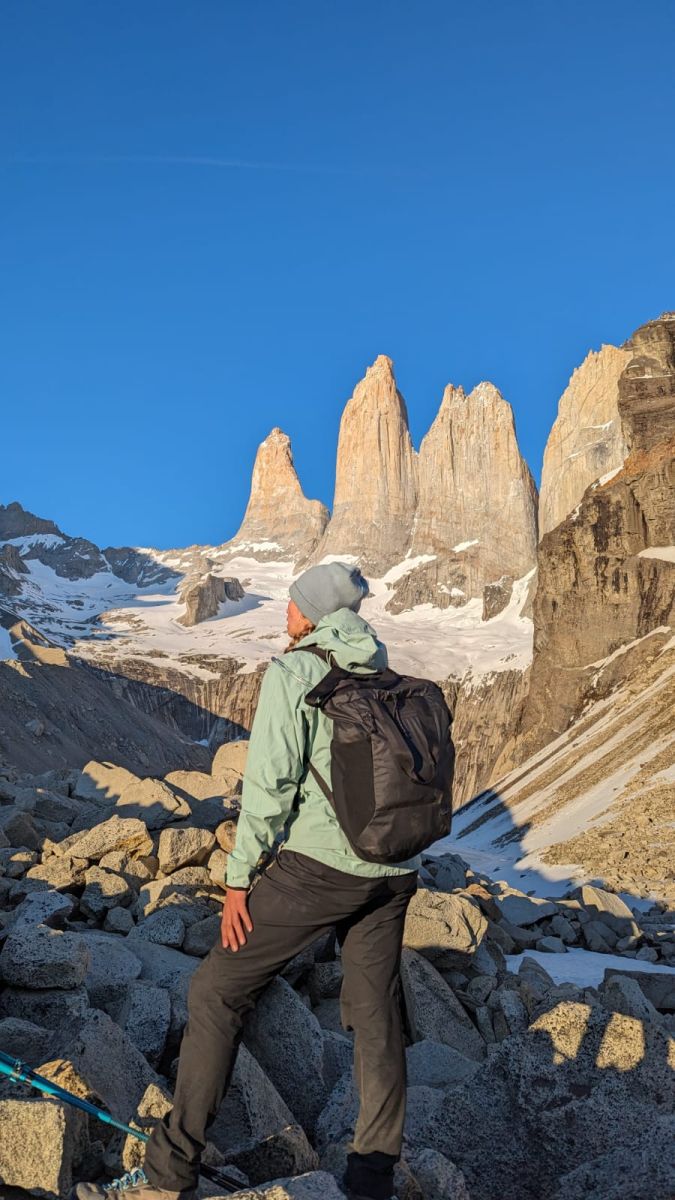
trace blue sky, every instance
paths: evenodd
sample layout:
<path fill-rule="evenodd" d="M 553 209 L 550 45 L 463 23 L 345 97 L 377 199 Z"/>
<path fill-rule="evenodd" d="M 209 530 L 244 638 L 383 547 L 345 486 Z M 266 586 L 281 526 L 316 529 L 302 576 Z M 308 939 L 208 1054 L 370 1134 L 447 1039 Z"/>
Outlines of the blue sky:
<path fill-rule="evenodd" d="M 493 380 L 513 406 L 521 449 L 538 481 L 543 447 L 567 379 L 589 349 L 623 341 L 637 325 L 675 306 L 674 188 L 675 8 L 669 0 L 454 2 L 379 0 L 115 0 L 5 0 L 0 17 L 0 392 L 3 449 L 0 502 L 15 500 L 100 544 L 174 545 L 221 541 L 234 533 L 244 511 L 255 448 L 275 424 L 290 434 L 304 492 L 331 505 L 339 415 L 358 378 L 379 352 L 393 357 L 416 447 L 435 415 L 445 385 Z"/>

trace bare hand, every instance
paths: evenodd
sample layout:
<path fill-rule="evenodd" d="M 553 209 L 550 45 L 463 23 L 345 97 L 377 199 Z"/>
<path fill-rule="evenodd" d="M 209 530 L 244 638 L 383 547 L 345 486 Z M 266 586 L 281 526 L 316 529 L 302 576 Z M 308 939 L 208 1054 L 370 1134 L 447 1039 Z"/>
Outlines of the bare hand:
<path fill-rule="evenodd" d="M 228 887 L 221 922 L 221 936 L 223 948 L 228 948 L 236 952 L 247 940 L 245 930 L 251 932 L 254 928 L 248 910 L 248 889 L 235 889 Z"/>

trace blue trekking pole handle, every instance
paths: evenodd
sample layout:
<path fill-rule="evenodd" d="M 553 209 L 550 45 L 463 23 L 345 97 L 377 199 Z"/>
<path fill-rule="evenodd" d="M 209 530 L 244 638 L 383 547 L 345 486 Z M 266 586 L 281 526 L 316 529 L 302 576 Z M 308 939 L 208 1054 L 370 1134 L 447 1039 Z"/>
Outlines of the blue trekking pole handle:
<path fill-rule="evenodd" d="M 20 1060 L 0 1051 L 0 1075 L 4 1074 L 11 1080 L 24 1083 L 50 1097 L 60 1099 L 105 1123 L 144 1142 L 148 1142 L 150 1135 L 117 1120 L 104 1110 L 70 1092 L 35 1072 Z M 204 1176 L 229 1191 L 239 1191 L 243 1185 L 231 1176 L 224 1168 L 211 1167 L 201 1164 L 200 1171 Z M 250 1194 L 259 1195 L 255 1188 L 247 1188 Z"/>
<path fill-rule="evenodd" d="M 48 1096 L 61 1099 L 104 1122 L 145 1142 L 149 1140 L 149 1135 L 117 1120 L 108 1113 L 89 1102 L 77 1096 L 35 1072 L 25 1064 L 0 1051 L 0 1072 L 15 1081 L 25 1083 Z"/>

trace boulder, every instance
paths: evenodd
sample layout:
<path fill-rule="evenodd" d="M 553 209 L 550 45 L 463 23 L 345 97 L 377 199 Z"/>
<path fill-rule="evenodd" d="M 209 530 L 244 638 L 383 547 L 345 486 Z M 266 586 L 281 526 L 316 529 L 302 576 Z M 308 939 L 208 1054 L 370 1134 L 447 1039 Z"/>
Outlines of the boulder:
<path fill-rule="evenodd" d="M 599 993 L 605 1006 L 612 1011 L 643 1021 L 653 1021 L 657 1023 L 661 1022 L 661 1016 L 647 998 L 637 982 L 633 979 L 623 976 L 612 976 L 604 980 L 599 989 Z"/>
<path fill-rule="evenodd" d="M 303 1173 L 316 1170 L 319 1166 L 319 1156 L 309 1142 L 306 1134 L 302 1128 L 296 1124 L 290 1124 L 262 1139 L 252 1139 L 229 1152 L 227 1158 L 228 1163 L 245 1174 L 252 1185 L 262 1184 L 276 1177 L 283 1176 L 296 1176 Z"/>
<path fill-rule="evenodd" d="M 160 1081 L 142 1054 L 116 1022 L 101 1010 L 91 1009 L 82 1024 L 72 1029 L 63 1047 L 62 1056 L 70 1061 L 95 1095 L 99 1096 L 104 1106 L 116 1119 L 128 1122 L 135 1112 L 149 1084 L 159 1085 Z"/>
<path fill-rule="evenodd" d="M 635 980 L 639 985 L 641 990 L 650 1002 L 654 1008 L 664 1013 L 675 1013 L 675 973 L 667 971 L 655 971 L 651 972 L 629 969 L 609 968 L 605 970 L 604 981 L 614 977 L 625 977 Z"/>
<path fill-rule="evenodd" d="M 240 1148 L 248 1148 L 294 1124 L 292 1113 L 270 1079 L 245 1045 L 240 1045 L 229 1087 L 219 1111 L 209 1131 L 209 1137 L 215 1146 L 230 1160 L 230 1156 Z"/>
<path fill-rule="evenodd" d="M 132 915 L 128 908 L 118 907 L 114 907 L 106 913 L 103 925 L 104 930 L 120 934 L 125 936 L 134 926 L 134 920 Z"/>
<path fill-rule="evenodd" d="M 491 998 L 492 1022 L 496 1040 L 501 1041 L 508 1036 L 525 1031 L 528 1025 L 528 1015 L 518 992 L 505 987 L 497 990 Z"/>
<path fill-rule="evenodd" d="M 245 1189 L 231 1194 L 230 1200 L 344 1200 L 344 1195 L 333 1176 L 324 1171 L 313 1171 L 291 1178 L 282 1178 L 268 1182 L 266 1186 L 253 1191 Z"/>
<path fill-rule="evenodd" d="M 401 964 L 401 977 L 409 1025 L 414 1041 L 429 1039 L 449 1046 L 467 1058 L 479 1061 L 485 1057 L 485 1043 L 468 1015 L 451 990 L 430 962 L 420 954 L 408 948 L 403 949 Z"/>
<path fill-rule="evenodd" d="M 121 1001 L 130 983 L 140 975 L 141 963 L 138 957 L 132 953 L 127 941 L 114 935 L 96 931 L 84 930 L 78 935 L 86 947 L 89 963 L 84 982 L 91 1006 L 108 1010 Z"/>
<path fill-rule="evenodd" d="M 152 855 L 148 854 L 137 857 L 132 853 L 119 850 L 113 850 L 104 855 L 99 861 L 99 866 L 103 869 L 111 871 L 121 876 L 134 891 L 138 891 L 143 884 L 155 878 L 158 867 L 158 860 Z"/>
<path fill-rule="evenodd" d="M 556 905 L 553 901 L 527 895 L 514 890 L 501 895 L 495 898 L 495 904 L 500 916 L 504 918 L 512 925 L 526 928 L 548 917 L 556 915 L 557 910 Z"/>
<path fill-rule="evenodd" d="M 235 844 L 237 825 L 236 821 L 229 819 L 219 823 L 215 830 L 215 836 L 219 847 L 228 854 L 231 852 Z"/>
<path fill-rule="evenodd" d="M 84 986 L 68 990 L 54 989 L 32 990 L 7 986 L 0 991 L 0 1017 L 19 1017 L 52 1030 L 75 1025 L 84 1019 L 89 1010 L 89 997 Z"/>
<path fill-rule="evenodd" d="M 629 936 L 639 936 L 639 929 L 632 912 L 625 902 L 615 894 L 591 885 L 584 885 L 572 892 L 572 898 L 578 899 L 581 905 L 578 915 L 584 930 L 590 921 L 598 921 L 615 933 L 614 946 L 617 939 Z"/>
<path fill-rule="evenodd" d="M 548 935 L 539 939 L 536 944 L 536 949 L 543 952 L 558 954 L 566 953 L 566 946 L 562 938 L 550 935 Z"/>
<path fill-rule="evenodd" d="M 0 1048 L 5 1053 L 26 1062 L 30 1065 L 45 1061 L 49 1054 L 54 1038 L 54 1031 L 38 1025 L 31 1021 L 18 1017 L 5 1017 L 0 1019 Z"/>
<path fill-rule="evenodd" d="M 222 918 L 217 914 L 213 914 L 198 921 L 187 929 L 183 943 L 182 948 L 186 954 L 204 957 L 211 949 L 219 938 Z"/>
<path fill-rule="evenodd" d="M 214 756 L 211 771 L 214 778 L 225 778 L 229 780 L 230 776 L 240 781 L 244 774 L 248 751 L 249 743 L 248 739 L 242 739 L 235 741 L 227 742 L 220 746 Z M 242 790 L 240 785 L 238 790 Z"/>
<path fill-rule="evenodd" d="M 8 983 L 16 987 L 33 989 L 74 988 L 84 981 L 90 961 L 85 942 L 78 934 L 66 933 L 39 925 L 24 930 L 18 934 L 10 932 L 0 956 L 0 976 Z"/>
<path fill-rule="evenodd" d="M 189 865 L 201 865 L 207 861 L 216 841 L 214 834 L 207 830 L 190 828 L 162 829 L 159 839 L 158 856 L 160 870 L 167 874 Z"/>
<path fill-rule="evenodd" d="M 76 902 L 73 896 L 55 891 L 39 891 L 27 895 L 15 909 L 12 922 L 12 931 L 15 936 L 37 925 L 55 926 L 61 923 L 71 915 Z"/>
<path fill-rule="evenodd" d="M 67 890 L 82 887 L 85 882 L 86 859 L 78 859 L 74 861 L 64 857 L 52 857 L 41 863 L 37 863 L 27 871 L 26 878 L 21 881 L 19 885 L 12 889 L 12 898 L 22 898 L 32 892 L 56 890 Z"/>
<path fill-rule="evenodd" d="M 174 907 L 170 906 L 165 908 L 160 908 L 143 919 L 130 931 L 127 940 L 131 945 L 138 940 L 146 940 L 178 949 L 182 946 L 185 936 L 186 928 L 179 912 Z"/>
<path fill-rule="evenodd" d="M 18 847 L 24 847 L 36 850 L 40 849 L 42 839 L 31 814 L 16 810 L 12 805 L 0 809 L 0 833 L 4 834 L 7 846 Z"/>
<path fill-rule="evenodd" d="M 81 912 L 86 916 L 92 917 L 98 920 L 102 920 L 110 909 L 117 907 L 125 907 L 131 903 L 134 897 L 133 891 L 123 877 L 94 865 L 85 870 L 85 887 L 79 902 Z"/>
<path fill-rule="evenodd" d="M 436 886 L 441 890 L 450 892 L 456 889 L 462 889 L 466 887 L 467 877 L 467 866 L 458 854 L 447 853 L 427 860 L 427 864 L 432 875 Z"/>
<path fill-rule="evenodd" d="M 276 978 L 265 991 L 246 1021 L 244 1039 L 248 1048 L 258 1061 L 304 1128 L 311 1132 L 326 1100 L 328 1091 L 324 1075 L 324 1056 L 323 1033 L 318 1021 L 289 984 L 281 978 Z"/>
<path fill-rule="evenodd" d="M 10 1187 L 25 1188 L 27 1193 L 51 1197 L 64 1197 L 68 1195 L 73 1183 L 75 1167 L 85 1148 L 87 1118 L 84 1113 L 70 1105 L 54 1099 L 46 1100 L 36 1094 L 30 1094 L 24 1097 L 0 1099 L 0 1126 L 2 1130 L 0 1141 L 0 1179 L 3 1185 L 3 1196 Z"/>
<path fill-rule="evenodd" d="M 168 991 L 145 981 L 137 980 L 129 984 L 124 1000 L 116 1015 L 116 1021 L 122 1028 L 130 1040 L 144 1056 L 152 1066 L 157 1067 L 164 1051 L 170 1027 L 171 1005 Z"/>
<path fill-rule="evenodd" d="M 92 760 L 83 767 L 76 780 L 73 792 L 74 797 L 84 800 L 94 801 L 104 805 L 113 805 L 120 796 L 125 788 L 138 781 L 138 777 L 124 768 L 113 764 Z"/>
<path fill-rule="evenodd" d="M 451 1087 L 469 1078 L 479 1069 L 479 1065 L 475 1059 L 468 1058 L 447 1044 L 429 1039 L 424 1039 L 408 1047 L 406 1053 L 408 1086 L 423 1086 L 444 1089 Z"/>
<path fill-rule="evenodd" d="M 487 921 L 476 902 L 461 894 L 435 891 L 425 888 L 418 888 L 408 907 L 404 931 L 404 945 L 421 953 L 431 961 L 451 968 L 459 962 L 467 962 L 487 933 Z"/>
<path fill-rule="evenodd" d="M 69 841 L 67 852 L 69 858 L 80 858 L 96 861 L 112 851 L 134 852 L 139 855 L 152 853 L 152 840 L 143 821 L 134 816 L 114 814 L 108 819 Z"/>
<path fill-rule="evenodd" d="M 675 1195 L 675 1118 L 667 1117 L 650 1122 L 648 1138 L 642 1130 L 626 1142 L 611 1148 L 604 1154 L 575 1168 L 561 1177 L 554 1200 L 654 1200 L 658 1198 L 666 1200 Z"/>
<path fill-rule="evenodd" d="M 425 1200 L 471 1200 L 464 1175 L 456 1165 L 438 1151 L 428 1148 L 416 1149 L 408 1154 L 407 1160 L 411 1169 L 420 1185 Z"/>
<path fill-rule="evenodd" d="M 190 815 L 191 807 L 186 801 L 178 796 L 171 787 L 159 780 L 147 778 L 128 785 L 123 791 L 115 806 L 120 817 L 128 819 L 139 818 L 148 829 L 161 829 L 170 822 Z"/>

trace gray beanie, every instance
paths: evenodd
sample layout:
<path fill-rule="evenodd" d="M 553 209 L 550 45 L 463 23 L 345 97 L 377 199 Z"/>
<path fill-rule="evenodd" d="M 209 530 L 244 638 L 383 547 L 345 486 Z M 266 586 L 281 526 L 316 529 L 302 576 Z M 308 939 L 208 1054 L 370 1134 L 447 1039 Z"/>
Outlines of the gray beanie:
<path fill-rule="evenodd" d="M 369 588 L 368 583 L 356 566 L 340 562 L 312 566 L 299 576 L 289 587 L 290 596 L 305 617 L 315 625 L 324 616 L 340 608 L 346 607 L 358 612 L 362 599 L 368 594 Z"/>

